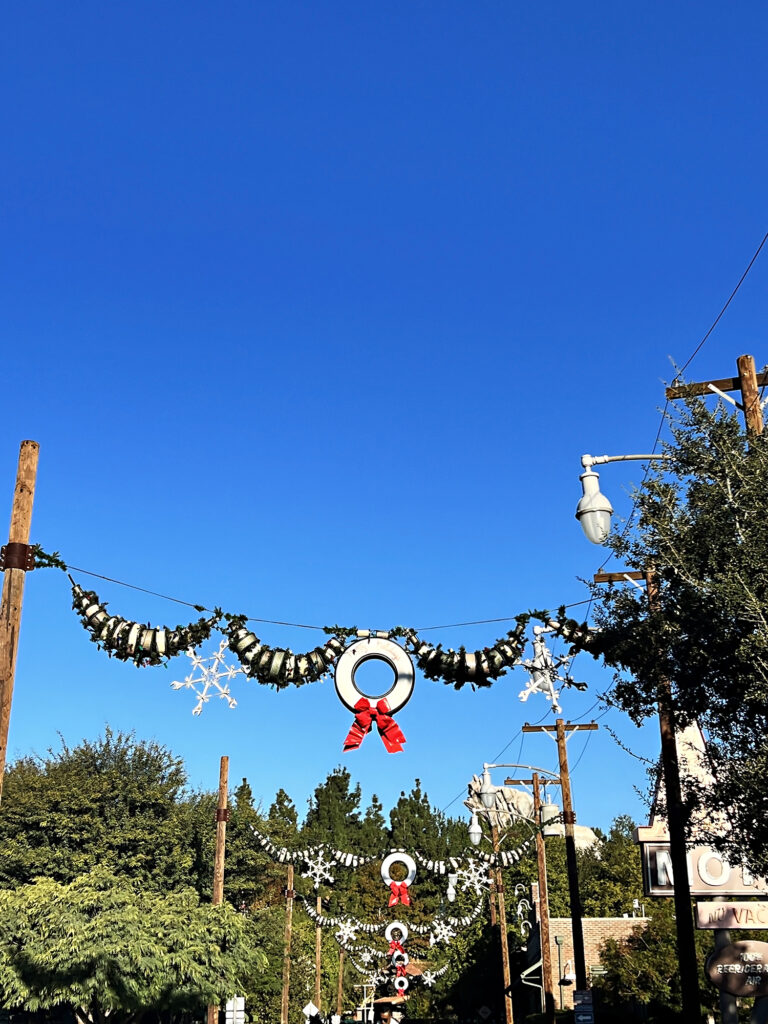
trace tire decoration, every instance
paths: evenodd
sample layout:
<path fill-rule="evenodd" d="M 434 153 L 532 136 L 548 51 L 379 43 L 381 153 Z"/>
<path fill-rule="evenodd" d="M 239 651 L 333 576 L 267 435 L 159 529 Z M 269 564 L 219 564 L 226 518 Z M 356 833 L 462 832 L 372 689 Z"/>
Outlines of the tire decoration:
<path fill-rule="evenodd" d="M 344 642 L 337 637 L 331 637 L 324 645 L 302 654 L 296 654 L 289 648 L 273 648 L 261 643 L 260 639 L 243 625 L 241 617 L 231 619 L 227 633 L 229 646 L 242 665 L 248 677 L 257 679 L 261 683 L 271 685 L 280 690 L 292 684 L 301 685 L 319 680 L 326 674 L 344 651 Z"/>
<path fill-rule="evenodd" d="M 110 614 L 107 610 L 107 604 L 100 602 L 95 592 L 84 590 L 69 576 L 72 585 L 73 607 L 81 618 L 83 626 L 91 635 L 91 640 L 111 656 L 123 661 L 131 661 L 140 666 L 160 664 L 184 651 L 192 649 L 205 641 L 219 620 L 219 614 L 215 613 L 210 619 L 201 618 L 197 622 L 171 629 L 167 627 L 153 627 Z"/>
<path fill-rule="evenodd" d="M 345 751 L 359 748 L 364 738 L 375 723 L 388 753 L 401 752 L 405 737 L 392 716 L 404 707 L 412 695 L 415 679 L 413 662 L 406 651 L 397 643 L 387 638 L 370 636 L 356 641 L 346 648 L 336 664 L 334 679 L 337 693 L 344 706 L 355 713 L 355 719 L 344 743 Z M 394 682 L 386 693 L 374 696 L 363 693 L 356 683 L 355 674 L 362 664 L 371 660 L 383 661 L 391 667 L 394 673 Z"/>
<path fill-rule="evenodd" d="M 416 865 L 414 859 L 404 852 L 397 851 L 389 854 L 382 862 L 381 869 L 382 880 L 390 891 L 389 908 L 400 903 L 408 907 L 411 903 L 409 889 L 416 876 Z M 399 882 L 392 879 L 390 873 L 392 863 L 400 863 L 405 866 L 407 873 L 406 878 Z"/>
<path fill-rule="evenodd" d="M 440 679 L 453 684 L 455 689 L 460 689 L 468 682 L 476 686 L 490 686 L 492 682 L 519 662 L 526 642 L 524 634 L 526 616 L 521 616 L 516 627 L 491 647 L 471 652 L 461 646 L 457 652 L 452 649 L 444 650 L 442 645 L 434 646 L 419 639 L 415 631 L 409 631 L 406 636 L 406 644 L 416 657 L 417 664 L 427 679 Z"/>

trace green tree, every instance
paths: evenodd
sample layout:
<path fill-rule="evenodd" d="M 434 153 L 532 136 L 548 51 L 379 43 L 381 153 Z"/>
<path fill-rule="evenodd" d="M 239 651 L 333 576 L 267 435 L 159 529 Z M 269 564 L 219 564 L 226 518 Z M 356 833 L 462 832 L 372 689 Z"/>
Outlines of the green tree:
<path fill-rule="evenodd" d="M 242 990 L 248 976 L 265 967 L 265 958 L 255 948 L 248 920 L 225 904 L 217 907 L 201 903 L 190 890 L 162 894 L 139 883 L 97 869 L 65 885 L 47 878 L 0 893 L 0 1002 L 7 1008 L 18 1007 L 33 1011 L 69 1004 L 82 1024 L 102 1024 L 106 1021 L 130 1022 L 149 1009 L 161 1013 L 187 1013 L 198 1017 L 206 1004 L 218 1002 Z"/>
<path fill-rule="evenodd" d="M 70 749 L 63 741 L 60 752 L 50 751 L 47 759 L 23 757 L 8 770 L 3 793 L 3 812 L 0 816 L 0 845 L 4 851 L 0 864 L 0 883 L 5 886 L 24 884 L 41 875 L 65 883 L 99 865 L 108 864 L 115 872 L 168 890 L 189 884 L 189 872 L 192 866 L 189 821 L 182 809 L 182 793 L 186 778 L 182 762 L 161 745 L 136 740 L 133 734 L 113 733 L 108 727 L 103 737 Z"/>
<path fill-rule="evenodd" d="M 601 960 L 607 973 L 596 980 L 601 1006 L 613 1011 L 617 1020 L 637 1019 L 671 1023 L 678 1020 L 682 1008 L 679 983 L 679 963 L 676 945 L 676 930 L 672 902 L 665 899 L 654 900 L 650 918 L 637 927 L 626 941 L 607 940 L 602 949 Z M 703 1007 L 711 1012 L 717 1008 L 718 996 L 701 971 L 700 987 Z M 701 965 L 712 950 L 712 935 L 697 931 L 697 959 Z"/>
<path fill-rule="evenodd" d="M 652 470 L 636 494 L 636 513 L 630 529 L 613 537 L 612 546 L 625 565 L 639 569 L 654 566 L 659 585 L 657 606 L 650 610 L 646 597 L 633 587 L 596 588 L 598 631 L 582 641 L 593 654 L 618 670 L 610 699 L 638 722 L 653 714 L 669 680 L 673 706 L 680 726 L 697 719 L 705 733 L 715 782 L 706 792 L 689 790 L 689 811 L 696 802 L 705 804 L 710 820 L 728 822 L 726 829 L 717 828 L 709 838 L 735 862 L 744 861 L 758 874 L 768 874 L 768 676 L 768 433 L 748 440 L 737 417 L 720 410 L 709 411 L 702 400 L 693 400 L 671 425 L 672 441 L 664 447 L 668 459 L 659 470 Z"/>

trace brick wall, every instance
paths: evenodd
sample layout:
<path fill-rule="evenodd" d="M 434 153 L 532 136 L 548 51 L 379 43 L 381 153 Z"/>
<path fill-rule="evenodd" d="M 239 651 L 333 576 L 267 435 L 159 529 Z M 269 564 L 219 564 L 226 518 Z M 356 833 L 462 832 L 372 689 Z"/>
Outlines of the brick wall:
<path fill-rule="evenodd" d="M 583 918 L 582 922 L 585 952 L 585 963 L 588 982 L 593 968 L 600 968 L 600 947 L 609 937 L 618 941 L 626 939 L 636 927 L 645 927 L 648 918 Z M 573 944 L 570 918 L 550 918 L 550 945 L 555 1005 L 560 1007 L 560 994 L 562 990 L 564 1008 L 571 1008 L 573 1004 L 572 995 L 574 984 L 559 985 L 559 982 L 566 973 L 574 973 L 573 964 Z M 538 952 L 539 942 L 534 939 L 533 944 Z M 555 938 L 561 938 L 562 944 L 558 945 Z M 557 974 L 559 964 L 561 973 Z M 534 931 L 538 932 L 537 924 Z"/>

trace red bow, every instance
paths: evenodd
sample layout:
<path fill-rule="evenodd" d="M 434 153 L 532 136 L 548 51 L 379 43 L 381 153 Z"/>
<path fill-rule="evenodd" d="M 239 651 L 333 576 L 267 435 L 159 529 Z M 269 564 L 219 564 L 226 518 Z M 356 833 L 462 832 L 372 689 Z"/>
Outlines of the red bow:
<path fill-rule="evenodd" d="M 403 976 L 407 976 L 407 970 L 405 965 L 398 964 L 396 968 L 396 976 L 398 977 Z"/>
<path fill-rule="evenodd" d="M 408 891 L 408 886 L 406 882 L 400 882 L 392 881 L 390 884 L 391 894 L 388 905 L 389 908 L 401 902 L 404 906 L 410 906 L 411 903 Z"/>
<path fill-rule="evenodd" d="M 395 953 L 403 953 L 405 952 L 404 948 L 401 943 L 394 940 L 390 942 L 390 946 L 387 955 L 391 955 Z"/>
<path fill-rule="evenodd" d="M 389 713 L 390 709 L 386 699 L 379 700 L 374 707 L 367 698 L 363 697 L 355 705 L 355 720 L 344 742 L 344 751 L 359 748 L 365 736 L 375 722 L 385 747 L 389 753 L 402 751 L 402 745 L 406 740 L 404 735 Z"/>

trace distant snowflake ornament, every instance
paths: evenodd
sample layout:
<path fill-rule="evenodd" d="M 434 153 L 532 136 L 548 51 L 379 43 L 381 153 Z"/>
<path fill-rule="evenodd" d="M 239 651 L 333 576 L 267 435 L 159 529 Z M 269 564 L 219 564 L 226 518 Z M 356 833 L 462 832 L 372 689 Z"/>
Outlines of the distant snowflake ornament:
<path fill-rule="evenodd" d="M 322 881 L 326 881 L 330 883 L 334 883 L 334 877 L 331 873 L 330 869 L 335 862 L 331 859 L 329 860 L 325 858 L 324 850 L 318 849 L 314 858 L 310 857 L 306 859 L 307 870 L 301 873 L 301 877 L 314 879 L 314 887 L 317 891 Z"/>
<path fill-rule="evenodd" d="M 199 716 L 202 712 L 203 705 L 216 695 L 227 701 L 230 708 L 234 708 L 237 702 L 230 692 L 228 683 L 239 674 L 244 674 L 242 668 L 231 666 L 225 666 L 225 651 L 229 649 L 227 639 L 222 639 L 218 652 L 205 659 L 194 650 L 189 650 L 185 652 L 192 662 L 192 672 L 182 681 L 175 681 L 170 684 L 173 690 L 190 689 L 198 696 L 198 701 L 192 713 Z M 227 680 L 227 684 L 222 684 L 221 680 Z M 199 675 L 194 674 L 199 671 Z"/>
<path fill-rule="evenodd" d="M 435 983 L 436 979 L 435 974 L 429 970 L 425 970 L 422 975 L 422 980 L 424 984 L 428 987 L 432 987 Z"/>
<path fill-rule="evenodd" d="M 489 886 L 488 869 L 487 865 L 470 858 L 467 862 L 468 867 L 458 869 L 457 873 L 458 877 L 458 883 L 462 891 L 466 892 L 471 888 L 475 893 L 479 895 Z"/>
<path fill-rule="evenodd" d="M 448 944 L 455 936 L 455 931 L 442 919 L 436 918 L 433 922 L 430 937 L 430 946 L 439 943 L 443 943 Z"/>
<path fill-rule="evenodd" d="M 344 946 L 349 943 L 355 941 L 357 937 L 355 925 L 349 919 L 341 922 L 338 931 L 334 934 L 340 945 Z"/>

